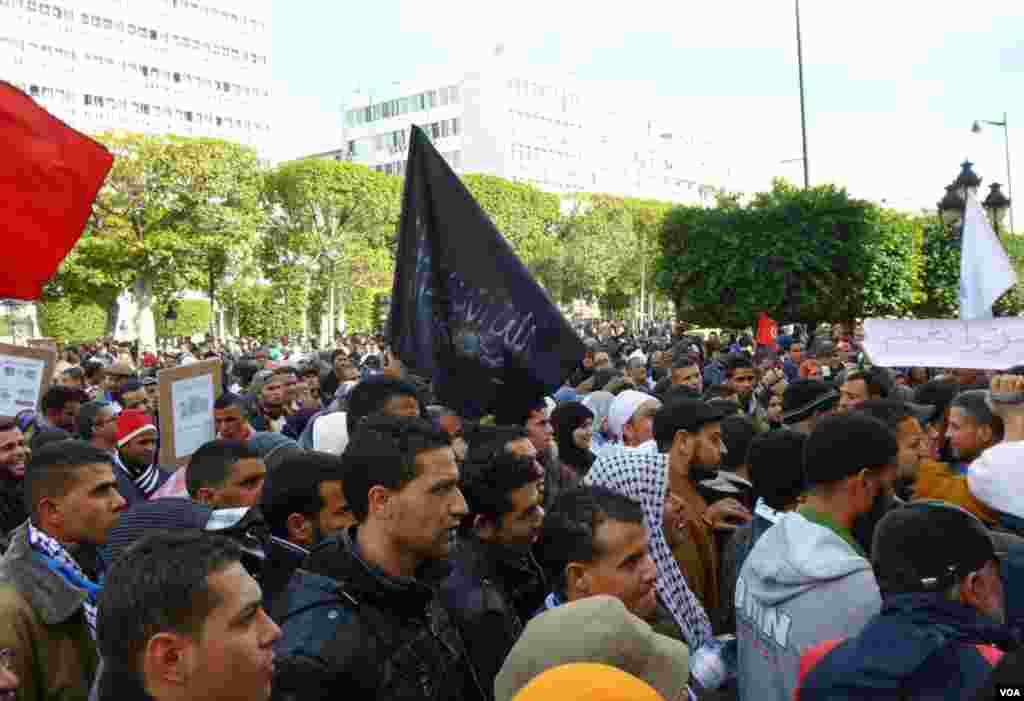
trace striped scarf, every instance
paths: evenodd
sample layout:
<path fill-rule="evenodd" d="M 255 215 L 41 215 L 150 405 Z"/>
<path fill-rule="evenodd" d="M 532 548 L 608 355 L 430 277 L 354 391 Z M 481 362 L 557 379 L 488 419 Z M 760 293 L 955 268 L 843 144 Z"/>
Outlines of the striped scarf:
<path fill-rule="evenodd" d="M 75 561 L 60 543 L 29 523 L 28 541 L 31 548 L 44 560 L 51 570 L 75 588 L 83 591 L 86 595 L 86 599 L 83 603 L 83 608 L 90 633 L 95 641 L 96 633 L 97 599 L 101 587 L 90 580 Z"/>

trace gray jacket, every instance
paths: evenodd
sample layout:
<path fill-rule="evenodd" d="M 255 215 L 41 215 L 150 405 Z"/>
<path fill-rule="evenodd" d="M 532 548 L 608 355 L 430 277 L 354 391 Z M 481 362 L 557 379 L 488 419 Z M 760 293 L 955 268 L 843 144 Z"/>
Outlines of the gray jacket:
<path fill-rule="evenodd" d="M 870 563 L 832 529 L 816 524 L 798 513 L 786 513 L 759 538 L 741 568 L 735 591 L 740 699 L 744 701 L 791 701 L 798 683 L 800 656 L 811 647 L 827 640 L 855 636 L 881 608 L 881 597 Z"/>

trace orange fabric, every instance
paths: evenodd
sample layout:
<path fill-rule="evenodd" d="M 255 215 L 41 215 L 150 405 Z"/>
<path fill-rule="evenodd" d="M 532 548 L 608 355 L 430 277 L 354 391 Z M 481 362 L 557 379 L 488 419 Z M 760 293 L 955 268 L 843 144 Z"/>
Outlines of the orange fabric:
<path fill-rule="evenodd" d="M 914 497 L 918 499 L 935 499 L 945 501 L 960 506 L 978 517 L 988 525 L 994 525 L 998 519 L 997 514 L 972 494 L 969 489 L 966 476 L 955 474 L 947 464 L 928 459 L 924 459 L 919 467 L 918 476 L 913 489 Z"/>
<path fill-rule="evenodd" d="M 592 663 L 574 663 L 552 668 L 537 676 L 516 694 L 513 701 L 674 701 L 664 699 L 647 683 L 619 669 L 605 665 Z"/>
<path fill-rule="evenodd" d="M 835 639 L 826 641 L 810 648 L 801 655 L 798 680 L 798 684 L 794 693 L 794 701 L 799 701 L 800 689 L 807 675 L 823 658 L 843 641 L 843 639 Z"/>

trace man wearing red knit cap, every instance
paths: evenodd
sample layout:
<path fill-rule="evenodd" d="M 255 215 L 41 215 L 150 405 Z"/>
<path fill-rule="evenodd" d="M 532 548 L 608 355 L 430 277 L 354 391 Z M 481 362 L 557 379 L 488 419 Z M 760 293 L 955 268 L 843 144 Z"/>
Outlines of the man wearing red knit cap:
<path fill-rule="evenodd" d="M 116 437 L 119 459 L 115 474 L 120 492 L 130 506 L 138 502 L 148 500 L 153 494 L 169 477 L 170 473 L 161 469 L 156 462 L 158 432 L 152 418 L 142 410 L 129 409 L 121 412 L 117 418 L 117 430 Z"/>

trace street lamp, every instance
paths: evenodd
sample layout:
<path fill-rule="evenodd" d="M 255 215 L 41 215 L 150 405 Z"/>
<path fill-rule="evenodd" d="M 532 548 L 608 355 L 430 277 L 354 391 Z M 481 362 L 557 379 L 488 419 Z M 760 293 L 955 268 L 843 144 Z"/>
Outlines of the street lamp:
<path fill-rule="evenodd" d="M 1001 184 L 993 182 L 990 186 L 990 192 L 982 204 L 990 216 L 995 228 L 997 234 L 999 233 L 1005 220 L 1007 212 L 1011 210 L 1011 200 L 1004 195 L 1001 190 Z"/>
<path fill-rule="evenodd" d="M 937 203 L 938 212 L 944 224 L 955 231 L 963 217 L 966 203 L 965 197 L 960 193 L 957 181 L 945 187 L 946 193 L 944 197 Z"/>
<path fill-rule="evenodd" d="M 960 195 L 965 201 L 968 193 L 976 197 L 982 180 L 973 170 L 973 164 L 966 159 L 961 165 L 961 172 L 953 183 L 957 188 Z"/>
<path fill-rule="evenodd" d="M 972 132 L 977 134 L 982 131 L 982 124 L 1004 128 L 1004 137 L 1007 177 L 1007 181 L 1009 197 L 1012 203 L 1012 181 L 1010 161 L 1010 153 L 1008 137 L 1008 115 L 1004 111 L 1003 121 L 977 120 L 973 121 Z M 1010 226 L 1011 233 L 1014 231 L 1012 206 L 1009 210 Z"/>

